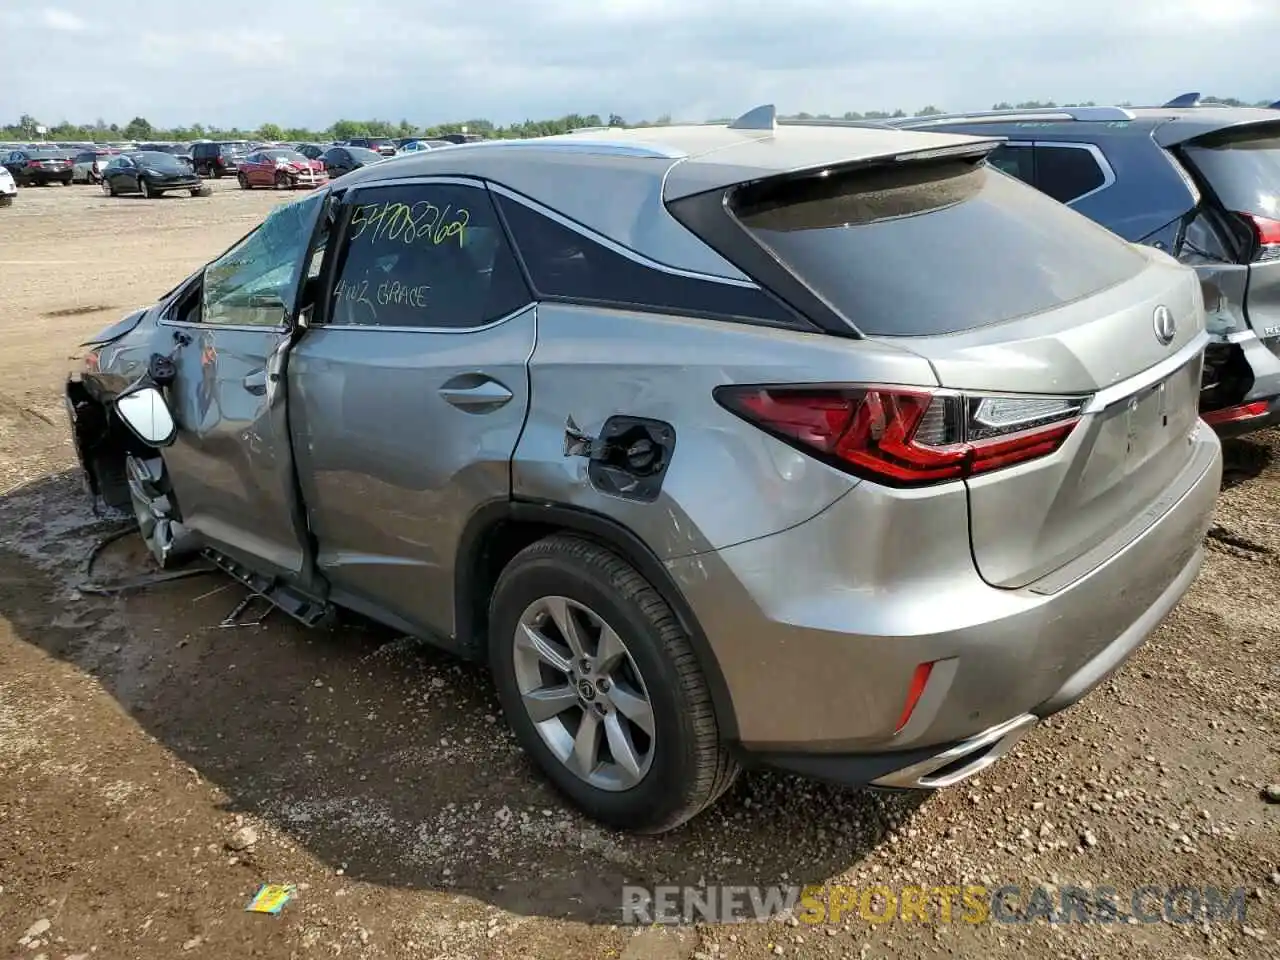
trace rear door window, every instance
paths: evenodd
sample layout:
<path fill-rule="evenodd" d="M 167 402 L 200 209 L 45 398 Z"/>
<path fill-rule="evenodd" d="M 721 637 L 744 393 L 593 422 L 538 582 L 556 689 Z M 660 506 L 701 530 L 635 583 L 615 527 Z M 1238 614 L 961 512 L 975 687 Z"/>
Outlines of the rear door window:
<path fill-rule="evenodd" d="M 865 335 L 922 336 L 954 333 L 1049 310 L 1096 293 L 1135 276 L 1147 264 L 1145 258 L 1114 234 L 1042 193 L 972 161 L 917 162 L 788 182 L 768 181 L 738 190 L 731 201 L 733 212 L 752 237 Z"/>
<path fill-rule="evenodd" d="M 1035 146 L 1035 186 L 1061 203 L 1069 203 L 1104 186 L 1106 182 L 1106 176 L 1094 152 L 1085 145 L 1055 145 L 1042 143 Z"/>
<path fill-rule="evenodd" d="M 532 300 L 485 187 L 433 182 L 366 188 L 354 193 L 337 269 L 329 322 L 334 325 L 432 329 L 472 329 L 499 320 Z"/>
<path fill-rule="evenodd" d="M 1280 125 L 1271 124 L 1260 127 L 1229 130 L 1184 146 L 1182 152 L 1207 182 L 1227 210 L 1280 220 Z"/>

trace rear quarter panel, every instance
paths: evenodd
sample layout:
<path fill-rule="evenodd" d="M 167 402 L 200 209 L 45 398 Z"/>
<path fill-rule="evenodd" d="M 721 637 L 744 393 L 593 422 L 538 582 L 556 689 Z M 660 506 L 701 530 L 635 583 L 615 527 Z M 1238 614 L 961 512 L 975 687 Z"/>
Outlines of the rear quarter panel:
<path fill-rule="evenodd" d="M 928 363 L 888 344 L 716 321 L 543 303 L 538 308 L 538 341 L 530 364 L 531 408 L 513 463 L 513 492 L 519 498 L 558 503 L 603 513 L 634 531 L 663 560 L 692 555 L 774 533 L 811 518 L 855 486 L 857 479 L 807 456 L 732 415 L 713 399 L 713 390 L 722 384 L 875 382 L 935 385 Z M 657 501 L 643 504 L 602 493 L 592 486 L 585 457 L 564 455 L 566 420 L 571 416 L 581 430 L 594 437 L 613 414 L 664 420 L 675 428 L 676 448 Z"/>

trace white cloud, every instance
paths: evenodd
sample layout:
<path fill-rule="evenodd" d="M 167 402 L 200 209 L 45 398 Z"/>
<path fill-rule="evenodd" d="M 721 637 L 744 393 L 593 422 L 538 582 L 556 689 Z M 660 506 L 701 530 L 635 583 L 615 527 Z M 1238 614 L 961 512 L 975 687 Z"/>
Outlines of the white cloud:
<path fill-rule="evenodd" d="M 261 0 L 220 0 L 189 27 L 175 27 L 172 0 L 133 0 L 127 17 L 104 19 L 100 0 L 58 0 L 59 8 L 7 19 L 0 58 L 9 76 L 38 76 L 42 82 L 8 89 L 4 102 L 13 122 L 22 111 L 48 122 L 101 117 L 122 124 L 139 115 L 159 126 L 194 123 L 251 126 L 265 122 L 322 127 L 339 118 L 380 118 L 427 123 L 485 117 L 501 123 L 580 112 L 652 118 L 665 113 L 692 119 L 730 115 L 769 100 L 785 112 L 987 107 L 1000 100 L 1037 99 L 1158 102 L 1191 89 L 1252 100 L 1280 98 L 1280 79 L 1257 65 L 1270 63 L 1280 26 L 1280 3 L 1260 0 L 1074 0 L 1069 6 L 1016 0 L 786 0 L 540 0 L 361 0 L 313 0 L 284 30 L 263 22 Z M 136 27 L 166 23 L 163 34 Z"/>
<path fill-rule="evenodd" d="M 79 16 L 65 10 L 54 8 L 44 8 L 41 16 L 42 24 L 50 29 L 67 32 L 84 32 L 88 26 L 87 22 Z"/>

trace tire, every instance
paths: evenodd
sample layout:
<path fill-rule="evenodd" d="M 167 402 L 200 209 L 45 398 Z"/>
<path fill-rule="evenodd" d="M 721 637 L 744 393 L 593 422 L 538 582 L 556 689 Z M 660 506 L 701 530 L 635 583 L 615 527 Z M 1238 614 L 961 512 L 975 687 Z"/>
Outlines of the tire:
<path fill-rule="evenodd" d="M 211 165 L 210 168 L 213 179 L 220 179 L 223 177 L 224 173 L 221 167 L 216 165 Z"/>
<path fill-rule="evenodd" d="M 289 176 L 282 171 L 277 171 L 274 178 L 274 185 L 276 189 L 288 189 L 291 185 Z"/>
<path fill-rule="evenodd" d="M 115 188 L 109 180 L 104 177 L 101 182 L 101 187 L 105 195 L 111 197 L 117 196 Z"/>
<path fill-rule="evenodd" d="M 237 174 L 237 178 L 240 188 L 246 190 L 251 189 L 251 185 L 246 175 L 242 172 Z"/>
<path fill-rule="evenodd" d="M 138 177 L 138 187 L 144 199 L 153 199 L 156 195 L 153 191 L 148 181 L 143 177 Z"/>
<path fill-rule="evenodd" d="M 13 203 L 14 195 L 6 194 L 0 194 L 0 207 L 10 207 Z"/>
<path fill-rule="evenodd" d="M 489 659 L 502 708 L 520 744 L 563 794 L 591 818 L 613 827 L 652 835 L 674 829 L 716 801 L 735 780 L 740 768 L 721 739 L 708 686 L 682 625 L 656 589 L 622 558 L 600 545 L 571 535 L 553 535 L 522 550 L 501 573 L 490 603 Z M 550 636 L 564 636 L 554 625 L 567 609 L 582 627 L 596 618 L 614 631 L 624 652 L 605 676 L 612 683 L 589 688 L 583 697 L 567 696 L 583 688 L 581 671 L 564 676 L 516 638 L 527 635 L 521 621 L 535 623 Z M 592 781 L 572 767 L 573 753 L 562 759 L 567 744 L 576 745 L 583 717 L 594 710 L 601 743 L 592 757 L 600 757 L 620 723 L 627 728 L 635 762 L 629 775 L 622 764 L 590 763 Z M 562 690 L 560 713 L 535 724 L 521 689 Z M 652 738 L 629 719 L 646 699 L 650 709 Z M 631 705 L 626 714 L 617 708 L 614 698 L 625 693 Z M 592 645 L 588 628 L 584 647 Z"/>

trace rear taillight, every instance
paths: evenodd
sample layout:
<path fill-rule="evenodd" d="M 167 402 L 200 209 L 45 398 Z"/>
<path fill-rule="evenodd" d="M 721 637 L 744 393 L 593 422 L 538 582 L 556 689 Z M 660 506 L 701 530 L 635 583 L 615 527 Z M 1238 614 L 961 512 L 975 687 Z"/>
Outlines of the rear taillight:
<path fill-rule="evenodd" d="M 920 486 L 985 473 L 1043 457 L 1059 449 L 1077 424 L 1086 400 L 1077 397 L 971 396 L 895 387 L 855 387 L 725 386 L 716 389 L 714 398 L 725 408 L 772 435 L 839 468 L 891 486 Z"/>
<path fill-rule="evenodd" d="M 219 156 L 215 159 L 218 166 L 225 166 L 226 161 L 224 157 Z"/>
<path fill-rule="evenodd" d="M 1246 213 L 1237 214 L 1246 224 L 1252 228 L 1256 245 L 1252 260 L 1258 262 L 1280 259 L 1280 221 Z"/>

